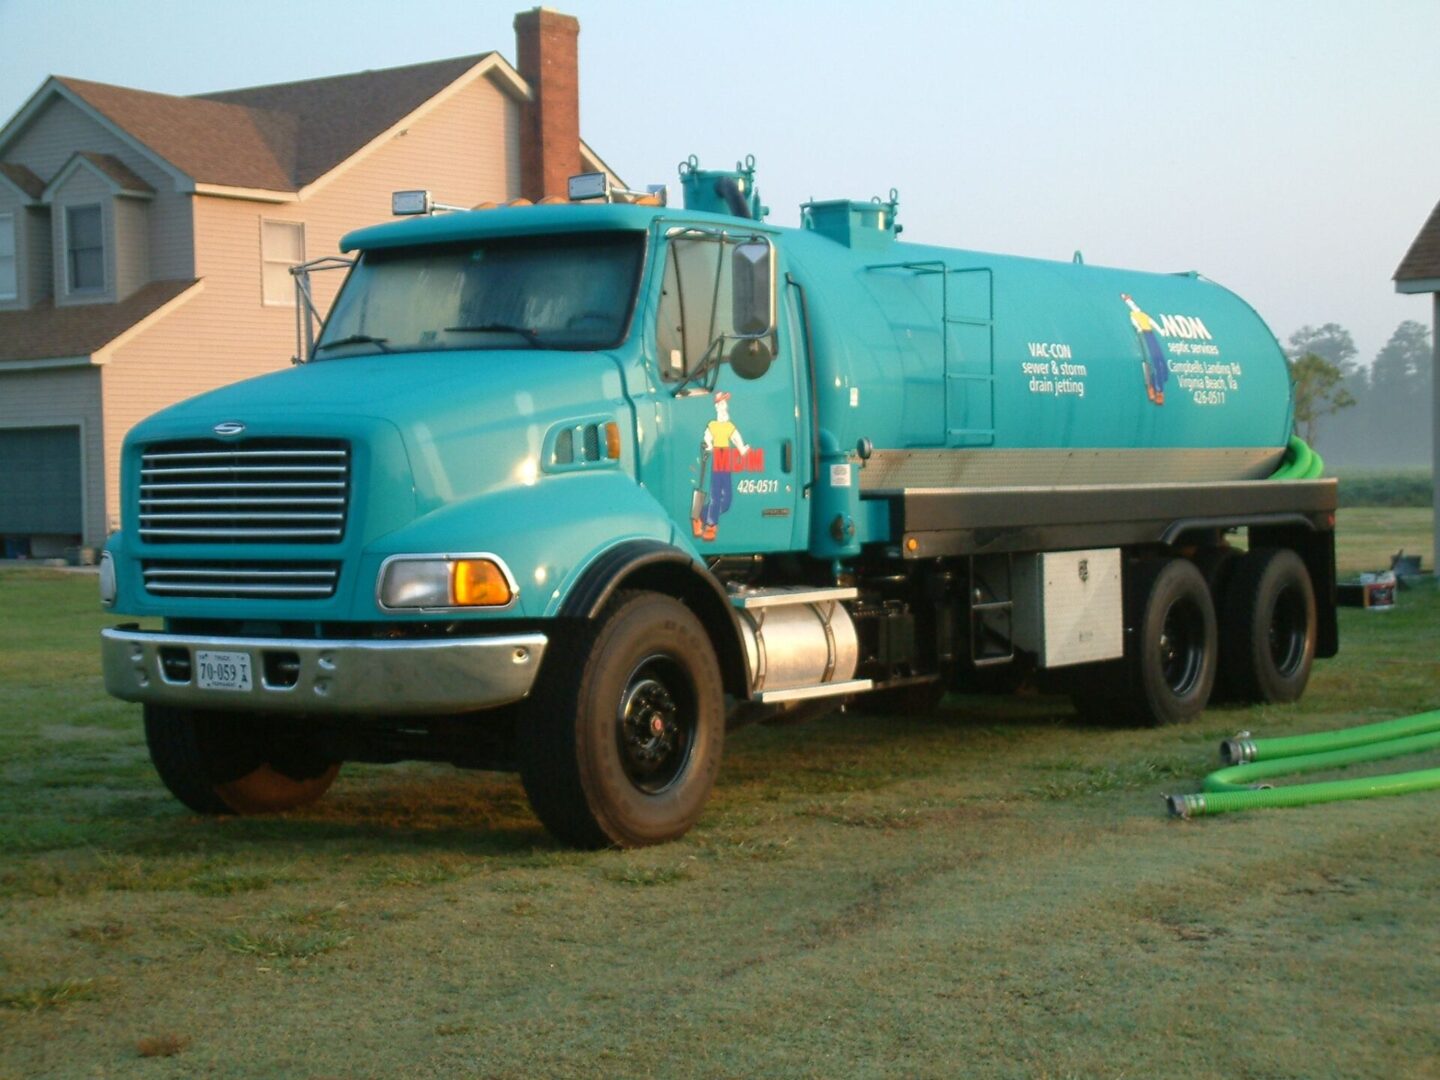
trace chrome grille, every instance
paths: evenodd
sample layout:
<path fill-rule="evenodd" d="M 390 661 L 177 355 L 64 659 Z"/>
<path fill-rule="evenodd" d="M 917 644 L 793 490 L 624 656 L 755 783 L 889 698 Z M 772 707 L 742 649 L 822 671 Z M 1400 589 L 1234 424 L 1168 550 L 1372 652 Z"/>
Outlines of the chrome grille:
<path fill-rule="evenodd" d="M 214 598 L 321 599 L 334 595 L 339 573 L 339 563 L 184 562 L 148 561 L 141 565 L 146 591 L 153 595 Z"/>
<path fill-rule="evenodd" d="M 211 439 L 150 445 L 142 454 L 139 529 L 142 540 L 153 543 L 334 543 L 343 537 L 349 493 L 349 447 L 336 440 L 257 438 L 234 444 Z"/>

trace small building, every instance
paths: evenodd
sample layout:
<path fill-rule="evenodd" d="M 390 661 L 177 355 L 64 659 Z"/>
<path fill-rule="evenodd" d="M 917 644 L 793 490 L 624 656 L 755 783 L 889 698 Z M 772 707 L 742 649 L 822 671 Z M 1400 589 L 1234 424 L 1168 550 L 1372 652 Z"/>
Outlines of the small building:
<path fill-rule="evenodd" d="M 1432 473 L 1434 514 L 1433 521 L 1434 537 L 1431 566 L 1436 573 L 1440 573 L 1440 204 L 1437 204 L 1402 260 L 1393 277 L 1397 292 L 1408 294 L 1432 294 L 1432 386 L 1433 398 L 1432 421 Z"/>
<path fill-rule="evenodd" d="M 386 70 L 182 97 L 58 76 L 49 78 L 0 132 L 0 555 L 54 555 L 76 545 L 98 546 L 118 524 L 118 457 L 123 438 L 134 422 L 165 406 L 220 385 L 286 366 L 294 351 L 297 315 L 290 267 L 337 250 L 345 231 L 388 217 L 392 190 L 426 188 L 444 203 L 467 205 L 564 194 L 568 175 L 609 169 L 579 137 L 576 19 L 539 7 L 515 16 L 518 67 L 495 51 Z M 342 275 L 318 275 L 315 299 L 326 308 Z"/>

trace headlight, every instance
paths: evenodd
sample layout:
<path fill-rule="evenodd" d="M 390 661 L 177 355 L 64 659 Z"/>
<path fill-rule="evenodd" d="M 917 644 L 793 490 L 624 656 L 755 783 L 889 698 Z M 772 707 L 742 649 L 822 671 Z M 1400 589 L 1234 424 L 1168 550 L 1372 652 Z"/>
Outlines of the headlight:
<path fill-rule="evenodd" d="M 381 568 L 377 592 L 380 605 L 388 609 L 436 609 L 466 607 L 506 607 L 514 601 L 517 591 L 513 578 L 502 560 L 491 554 L 457 556 L 393 556 Z"/>
<path fill-rule="evenodd" d="M 109 550 L 103 552 L 100 559 L 98 579 L 101 606 L 109 607 L 115 602 L 117 591 L 117 584 L 114 560 Z"/>

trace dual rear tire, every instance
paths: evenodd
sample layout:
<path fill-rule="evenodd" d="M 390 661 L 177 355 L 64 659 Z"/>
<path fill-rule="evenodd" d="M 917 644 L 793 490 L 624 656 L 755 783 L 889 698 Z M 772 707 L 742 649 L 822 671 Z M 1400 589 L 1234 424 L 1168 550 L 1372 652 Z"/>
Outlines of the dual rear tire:
<path fill-rule="evenodd" d="M 1125 592 L 1127 636 L 1124 659 L 1092 668 L 1072 695 L 1078 712 L 1087 719 L 1139 727 L 1188 722 L 1204 709 L 1217 685 L 1227 698 L 1248 703 L 1278 703 L 1298 700 L 1308 681 L 1316 645 L 1316 604 L 1310 576 L 1298 555 L 1289 549 L 1260 549 L 1204 567 L 1182 558 L 1144 560 L 1128 575 Z"/>

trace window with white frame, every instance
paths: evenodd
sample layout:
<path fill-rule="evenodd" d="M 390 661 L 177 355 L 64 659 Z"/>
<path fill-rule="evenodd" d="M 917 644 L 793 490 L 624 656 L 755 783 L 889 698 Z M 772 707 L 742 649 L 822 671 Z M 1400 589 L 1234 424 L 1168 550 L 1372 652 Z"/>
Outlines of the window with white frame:
<path fill-rule="evenodd" d="M 16 299 L 18 293 L 15 217 L 12 213 L 0 214 L 0 301 Z"/>
<path fill-rule="evenodd" d="M 304 223 L 294 222 L 261 220 L 262 289 L 263 304 L 293 306 L 296 298 L 290 268 L 304 262 Z"/>
<path fill-rule="evenodd" d="M 101 207 L 97 205 L 67 207 L 66 212 L 66 252 L 68 276 L 69 291 L 100 290 L 105 286 L 104 262 L 103 223 Z"/>

